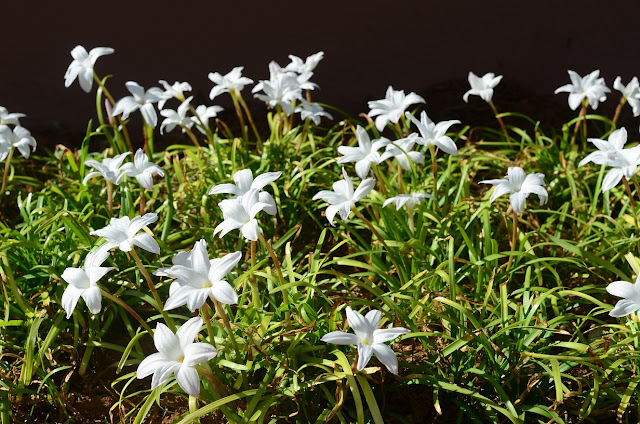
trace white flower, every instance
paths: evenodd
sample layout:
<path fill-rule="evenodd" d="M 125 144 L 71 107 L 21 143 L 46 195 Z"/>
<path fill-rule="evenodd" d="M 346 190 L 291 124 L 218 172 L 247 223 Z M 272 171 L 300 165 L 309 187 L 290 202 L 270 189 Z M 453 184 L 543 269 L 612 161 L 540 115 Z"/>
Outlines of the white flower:
<path fill-rule="evenodd" d="M 128 81 L 125 85 L 132 95 L 124 97 L 117 102 L 113 108 L 112 115 L 115 116 L 122 114 L 122 119 L 127 119 L 129 114 L 139 109 L 145 122 L 152 127 L 155 128 L 157 124 L 157 115 L 154 107 L 152 103 L 165 99 L 164 93 L 160 88 L 152 87 L 146 91 L 140 85 L 133 81 Z"/>
<path fill-rule="evenodd" d="M 407 137 L 388 144 L 387 145 L 385 151 L 381 157 L 381 161 L 382 161 L 392 158 L 396 159 L 396 160 L 403 169 L 407 170 L 411 170 L 411 161 L 420 164 L 424 162 L 424 153 L 410 150 L 415 146 L 418 136 L 414 133 Z"/>
<path fill-rule="evenodd" d="M 582 166 L 590 162 L 600 165 L 605 165 L 613 167 L 604 178 L 602 182 L 602 191 L 607 191 L 614 187 L 621 181 L 623 176 L 628 179 L 632 178 L 636 171 L 637 166 L 640 162 L 640 145 L 632 148 L 624 149 L 627 139 L 627 132 L 625 128 L 621 128 L 612 132 L 609 137 L 608 141 L 592 138 L 587 139 L 591 142 L 600 150 L 591 153 L 579 162 L 578 166 Z"/>
<path fill-rule="evenodd" d="M 173 373 L 179 385 L 189 396 L 198 397 L 200 390 L 200 382 L 198 373 L 194 366 L 200 363 L 209 361 L 217 355 L 217 350 L 211 345 L 204 343 L 193 343 L 201 329 L 203 322 L 200 317 L 193 317 L 179 328 L 175 334 L 162 323 L 158 323 L 154 335 L 154 344 L 158 352 L 146 357 L 139 365 L 137 371 L 137 378 L 142 379 L 152 374 L 151 390 L 166 382 Z"/>
<path fill-rule="evenodd" d="M 259 191 L 256 189 L 251 189 L 245 194 L 238 198 L 226 199 L 218 204 L 222 210 L 224 219 L 214 230 L 214 236 L 220 231 L 220 239 L 231 230 L 239 229 L 245 238 L 252 241 L 257 241 L 259 236 L 259 229 L 257 219 L 255 218 L 256 214 L 267 207 L 268 205 L 259 201 Z"/>
<path fill-rule="evenodd" d="M 83 46 L 77 45 L 71 52 L 73 59 L 65 74 L 65 87 L 68 87 L 78 78 L 81 88 L 87 93 L 91 90 L 94 77 L 94 66 L 98 58 L 104 55 L 111 54 L 115 51 L 112 48 L 102 47 L 93 48 L 88 54 L 86 50 Z"/>
<path fill-rule="evenodd" d="M 133 163 L 130 162 L 122 165 L 121 169 L 123 173 L 130 177 L 135 177 L 139 184 L 144 188 L 148 190 L 153 190 L 153 175 L 157 174 L 164 178 L 164 174 L 161 168 L 156 164 L 149 161 L 146 154 L 140 149 L 138 149 L 135 154 Z"/>
<path fill-rule="evenodd" d="M 157 270 L 154 274 L 158 276 L 166 276 L 177 279 L 170 286 L 170 294 L 163 309 L 170 310 L 185 305 L 193 312 L 204 304 L 209 297 L 225 304 L 237 304 L 238 297 L 236 292 L 225 279 L 226 275 L 236 266 L 242 256 L 241 252 L 230 253 L 220 258 L 209 260 L 206 243 L 204 239 L 198 241 L 190 252 L 182 252 L 176 255 L 173 260 L 174 266 Z"/>
<path fill-rule="evenodd" d="M 242 76 L 243 67 L 234 67 L 229 73 L 224 76 L 217 72 L 208 74 L 208 77 L 215 85 L 210 92 L 209 96 L 211 100 L 220 94 L 233 91 L 238 92 L 242 91 L 246 85 L 253 83 L 253 80 Z"/>
<path fill-rule="evenodd" d="M 29 158 L 31 152 L 35 150 L 37 144 L 35 139 L 31 135 L 29 131 L 20 126 L 16 126 L 13 130 L 6 125 L 0 125 L 0 161 L 5 160 L 12 148 L 17 148 L 24 158 Z"/>
<path fill-rule="evenodd" d="M 499 83 L 503 77 L 501 76 L 497 76 L 493 73 L 488 73 L 481 77 L 479 77 L 472 72 L 469 72 L 468 79 L 471 89 L 463 95 L 463 101 L 468 102 L 469 95 L 476 95 L 481 97 L 484 101 L 489 102 L 492 100 L 493 90 Z"/>
<path fill-rule="evenodd" d="M 84 164 L 97 170 L 86 175 L 83 181 L 83 185 L 86 185 L 89 179 L 100 174 L 108 181 L 114 184 L 119 185 L 124 175 L 123 170 L 120 168 L 125 157 L 132 153 L 131 152 L 127 152 L 118 155 L 112 158 L 106 158 L 101 162 L 94 160 L 86 160 Z"/>
<path fill-rule="evenodd" d="M 270 65 L 271 75 L 269 80 L 262 80 L 253 88 L 252 92 L 255 93 L 262 90 L 264 94 L 255 94 L 255 97 L 267 103 L 272 108 L 279 104 L 288 116 L 293 112 L 292 101 L 302 98 L 302 88 L 297 75 L 291 72 L 280 72 L 274 67 L 278 66 L 273 61 Z"/>
<path fill-rule="evenodd" d="M 21 113 L 9 113 L 5 107 L 0 106 L 0 125 L 9 125 L 20 126 L 18 119 L 27 116 Z"/>
<path fill-rule="evenodd" d="M 621 81 L 621 77 L 618 76 L 615 80 L 613 85 L 614 89 L 615 89 L 621 92 L 623 96 L 632 108 L 634 116 L 640 116 L 640 84 L 637 77 L 633 77 L 629 84 L 625 86 Z"/>
<path fill-rule="evenodd" d="M 108 250 L 114 247 L 118 247 L 122 251 L 127 252 L 132 250 L 134 245 L 152 253 L 159 254 L 160 250 L 159 246 L 153 237 L 145 232 L 137 234 L 142 228 L 158 220 L 158 216 L 152 213 L 148 213 L 143 216 L 135 216 L 132 220 L 127 216 L 120 218 L 112 217 L 109 225 L 101 229 L 90 232 L 91 235 L 96 235 L 105 238 L 107 242 L 104 248 Z"/>
<path fill-rule="evenodd" d="M 383 343 L 410 332 L 407 328 L 398 327 L 383 329 L 378 329 L 382 315 L 380 311 L 376 310 L 371 310 L 364 316 L 347 306 L 346 311 L 347 318 L 349 325 L 353 330 L 355 334 L 338 331 L 334 331 L 322 336 L 321 341 L 341 345 L 357 345 L 358 357 L 357 370 L 362 371 L 370 360 L 372 355 L 375 354 L 377 359 L 386 366 L 389 371 L 394 374 L 398 374 L 398 362 L 393 350 Z"/>
<path fill-rule="evenodd" d="M 576 110 L 581 105 L 582 101 L 586 98 L 593 109 L 597 109 L 598 103 L 606 100 L 606 93 L 611 92 L 605 85 L 604 78 L 599 78 L 599 70 L 594 71 L 584 77 L 580 77 L 576 72 L 569 70 L 568 72 L 571 80 L 571 84 L 567 84 L 556 89 L 554 93 L 566 92 L 570 93 L 568 99 L 569 105 L 572 110 Z"/>
<path fill-rule="evenodd" d="M 189 110 L 189 104 L 192 99 L 192 96 L 183 101 L 176 111 L 169 109 L 160 110 L 160 114 L 165 118 L 162 123 L 160 129 L 161 135 L 166 127 L 168 131 L 172 131 L 177 126 L 181 126 L 183 134 L 188 129 L 189 129 L 193 126 L 194 120 L 190 117 L 186 117 Z"/>
<path fill-rule="evenodd" d="M 383 204 L 383 208 L 392 203 L 395 203 L 397 211 L 403 206 L 406 206 L 407 210 L 412 211 L 416 205 L 421 204 L 422 200 L 427 199 L 435 199 L 435 197 L 430 194 L 424 193 L 414 193 L 410 194 L 400 194 L 397 196 L 387 199 Z"/>
<path fill-rule="evenodd" d="M 480 181 L 480 184 L 491 184 L 496 186 L 490 197 L 490 202 L 492 202 L 498 197 L 504 194 L 510 194 L 510 201 L 512 209 L 517 213 L 521 213 L 524 209 L 525 201 L 531 193 L 537 194 L 541 205 L 545 204 L 548 199 L 548 194 L 544 187 L 544 174 L 538 173 L 532 173 L 527 175 L 521 167 L 509 167 L 507 173 L 506 179 L 496 179 Z"/>
<path fill-rule="evenodd" d="M 356 131 L 356 138 L 358 142 L 358 147 L 344 146 L 339 146 L 337 151 L 344 156 L 338 158 L 337 163 L 342 164 L 352 162 L 356 162 L 356 173 L 361 179 L 365 179 L 369 173 L 370 169 L 372 163 L 378 164 L 382 162 L 382 157 L 378 151 L 381 148 L 388 145 L 390 141 L 386 139 L 380 139 L 376 140 L 372 143 L 365 129 L 361 126 L 357 126 Z"/>
<path fill-rule="evenodd" d="M 623 298 L 617 302 L 614 308 L 609 313 L 609 315 L 616 318 L 625 316 L 637 311 L 640 310 L 640 276 L 639 274 L 634 284 L 626 281 L 616 281 L 609 284 L 606 288 L 607 292 L 615 296 Z"/>
<path fill-rule="evenodd" d="M 370 109 L 369 116 L 373 117 L 378 116 L 375 120 L 375 124 L 378 131 L 382 131 L 388 122 L 397 123 L 407 108 L 413 104 L 422 103 L 426 101 L 420 96 L 412 92 L 406 96 L 403 90 L 393 90 L 392 86 L 389 86 L 386 92 L 385 99 L 373 101 L 369 101 L 368 105 Z"/>
<path fill-rule="evenodd" d="M 329 119 L 333 119 L 329 113 L 325 112 L 323 108 L 317 103 L 308 103 L 305 99 L 301 98 L 301 106 L 295 107 L 294 113 L 301 113 L 301 120 L 311 119 L 315 125 L 319 125 L 320 121 L 323 116 Z"/>
<path fill-rule="evenodd" d="M 187 82 L 180 82 L 176 81 L 173 85 L 169 85 L 165 80 L 159 80 L 159 83 L 165 88 L 164 94 L 164 98 L 158 102 L 158 107 L 161 111 L 163 109 L 165 104 L 168 99 L 175 98 L 181 102 L 185 100 L 184 91 L 192 91 L 191 85 Z"/>
<path fill-rule="evenodd" d="M 338 181 L 333 184 L 333 191 L 327 190 L 322 190 L 314 195 L 313 200 L 322 199 L 331 205 L 326 208 L 326 216 L 330 224 L 335 227 L 333 220 L 338 211 L 342 220 L 346 220 L 349 216 L 352 207 L 357 202 L 368 195 L 375 185 L 375 180 L 372 178 L 364 179 L 354 193 L 353 184 L 350 178 L 347 174 L 344 168 L 342 168 L 344 179 Z"/>
<path fill-rule="evenodd" d="M 88 254 L 85 259 L 84 268 L 66 268 L 61 276 L 69 285 L 64 292 L 61 301 L 62 306 L 66 313 L 67 320 L 71 316 L 77 304 L 79 297 L 83 298 L 87 307 L 92 314 L 100 313 L 102 296 L 97 283 L 107 272 L 113 269 L 112 267 L 101 267 L 102 263 L 106 260 L 109 255 L 109 251 L 101 247 L 97 250 Z"/>
<path fill-rule="evenodd" d="M 196 109 L 196 116 L 191 117 L 192 121 L 196 124 L 196 127 L 201 133 L 206 134 L 206 130 L 201 127 L 202 126 L 207 129 L 210 129 L 209 124 L 209 119 L 216 117 L 218 112 L 222 112 L 223 108 L 219 106 L 213 106 L 199 105 Z"/>
<path fill-rule="evenodd" d="M 455 143 L 450 137 L 446 136 L 449 127 L 455 124 L 460 124 L 460 120 L 450 120 L 437 123 L 437 124 L 430 120 L 426 113 L 423 110 L 419 121 L 411 114 L 408 112 L 404 115 L 413 122 L 417 126 L 421 136 L 415 139 L 416 143 L 427 146 L 434 145 L 448 154 L 457 155 L 457 147 Z"/>
<path fill-rule="evenodd" d="M 269 172 L 259 175 L 254 180 L 251 169 L 244 169 L 236 172 L 233 176 L 234 184 L 229 183 L 216 185 L 209 191 L 209 195 L 225 193 L 235 195 L 230 199 L 237 199 L 247 194 L 250 190 L 255 189 L 259 191 L 258 201 L 264 205 L 264 211 L 271 215 L 276 215 L 277 211 L 276 205 L 271 193 L 260 191 L 267 185 L 278 179 L 281 175 L 281 171 L 273 172 Z"/>
<path fill-rule="evenodd" d="M 299 74 L 305 74 L 313 72 L 313 71 L 321 60 L 323 59 L 324 53 L 321 51 L 317 53 L 309 56 L 304 61 L 299 57 L 292 55 L 288 56 L 291 61 L 291 63 L 286 66 L 285 70 L 295 72 Z"/>

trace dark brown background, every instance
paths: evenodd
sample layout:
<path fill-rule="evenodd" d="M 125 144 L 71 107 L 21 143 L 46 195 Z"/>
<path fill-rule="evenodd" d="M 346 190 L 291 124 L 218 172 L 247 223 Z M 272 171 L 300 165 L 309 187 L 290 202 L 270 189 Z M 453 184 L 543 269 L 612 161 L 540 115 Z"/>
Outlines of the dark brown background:
<path fill-rule="evenodd" d="M 123 83 L 132 79 L 146 87 L 157 84 L 157 79 L 189 81 L 203 102 L 213 84 L 206 78 L 209 71 L 227 72 L 234 66 L 245 65 L 245 75 L 255 80 L 268 78 L 267 63 L 273 59 L 286 66 L 290 53 L 303 57 L 323 49 L 325 56 L 312 79 L 321 86 L 313 99 L 334 105 L 355 114 L 368 111 L 366 101 L 383 97 L 387 86 L 425 94 L 433 86 L 451 87 L 453 99 L 462 100 L 468 70 L 481 74 L 492 71 L 504 75 L 506 80 L 540 95 L 551 96 L 555 88 L 569 82 L 567 68 L 583 74 L 600 68 L 609 88 L 618 74 L 626 81 L 638 72 L 638 29 L 636 23 L 640 2 L 624 1 L 429 1 L 393 3 L 380 1 L 300 2 L 246 1 L 186 1 L 178 2 L 73 0 L 58 2 L 6 2 L 2 6 L 2 62 L 0 66 L 0 106 L 29 115 L 22 123 L 34 132 L 48 132 L 61 141 L 77 139 L 95 113 L 93 96 L 83 93 L 77 82 L 65 90 L 63 75 L 72 59 L 69 52 L 78 43 L 89 49 L 101 45 L 115 48 L 115 54 L 100 58 L 95 69 L 99 75 L 115 74 L 108 84 L 116 99 L 127 94 Z M 427 98 L 427 110 L 437 116 L 436 105 Z M 557 96 L 557 105 L 566 105 L 566 94 Z M 619 97 L 616 93 L 606 102 L 615 107 Z M 225 95 L 215 101 L 230 109 Z M 502 100 L 496 97 L 498 108 Z M 251 96 L 247 87 L 245 97 Z"/>

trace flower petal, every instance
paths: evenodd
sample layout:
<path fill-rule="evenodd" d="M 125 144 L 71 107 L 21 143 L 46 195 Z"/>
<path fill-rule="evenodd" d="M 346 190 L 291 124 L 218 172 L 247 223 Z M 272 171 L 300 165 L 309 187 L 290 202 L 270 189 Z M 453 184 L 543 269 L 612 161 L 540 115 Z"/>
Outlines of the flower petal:
<path fill-rule="evenodd" d="M 185 392 L 191 396 L 196 397 L 199 395 L 200 387 L 200 383 L 199 376 L 197 372 L 194 367 L 187 366 L 183 364 L 176 373 L 176 379 L 179 385 Z"/>
<path fill-rule="evenodd" d="M 358 337 L 352 333 L 348 333 L 340 331 L 334 331 L 324 335 L 320 340 L 324 342 L 336 344 L 341 345 L 353 345 L 358 343 Z"/>
<path fill-rule="evenodd" d="M 358 357 L 357 370 L 361 372 L 370 360 L 373 353 L 373 349 L 371 345 L 360 343 L 358 345 Z"/>
<path fill-rule="evenodd" d="M 398 363 L 397 359 L 393 350 L 387 346 L 383 344 L 373 344 L 372 349 L 375 354 L 376 358 L 382 363 L 383 363 L 390 372 L 396 375 L 398 374 Z"/>

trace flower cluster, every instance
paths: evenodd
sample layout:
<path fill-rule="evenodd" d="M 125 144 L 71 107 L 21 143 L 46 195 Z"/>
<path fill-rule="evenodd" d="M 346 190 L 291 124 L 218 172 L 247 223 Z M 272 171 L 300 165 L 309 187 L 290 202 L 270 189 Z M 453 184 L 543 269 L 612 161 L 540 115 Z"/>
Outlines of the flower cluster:
<path fill-rule="evenodd" d="M 35 139 L 31 136 L 30 132 L 20 125 L 19 119 L 26 116 L 21 113 L 9 113 L 5 107 L 0 107 L 0 161 L 4 161 L 15 148 L 26 158 L 29 158 L 31 152 L 35 150 L 37 144 Z"/>
<path fill-rule="evenodd" d="M 150 190 L 153 188 L 153 175 L 157 174 L 161 177 L 164 177 L 164 173 L 158 165 L 149 161 L 147 155 L 139 148 L 134 155 L 134 161 L 129 163 L 123 164 L 124 159 L 132 153 L 126 152 L 111 158 L 105 158 L 102 162 L 94 160 L 86 160 L 84 165 L 94 168 L 95 171 L 88 173 L 82 183 L 86 185 L 92 177 L 100 175 L 112 184 L 119 185 L 125 175 L 131 177 L 135 177 L 139 184 L 145 189 Z"/>

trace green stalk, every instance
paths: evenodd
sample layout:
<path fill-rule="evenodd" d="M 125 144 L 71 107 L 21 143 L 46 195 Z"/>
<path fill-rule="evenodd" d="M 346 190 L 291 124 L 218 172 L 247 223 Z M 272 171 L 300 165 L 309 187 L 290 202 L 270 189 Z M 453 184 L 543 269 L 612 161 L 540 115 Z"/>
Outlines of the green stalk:
<path fill-rule="evenodd" d="M 5 252 L 0 250 L 0 255 L 2 258 L 2 267 L 1 265 L 0 270 L 2 273 L 3 281 L 7 283 L 14 299 L 17 304 L 22 311 L 27 315 L 33 315 L 33 309 L 25 300 L 16 284 L 11 267 Z"/>
<path fill-rule="evenodd" d="M 250 124 L 257 139 L 258 143 L 258 150 L 261 151 L 262 149 L 262 140 L 253 119 L 249 109 L 241 94 L 238 91 L 237 96 L 239 102 L 242 106 L 246 114 Z"/>
<path fill-rule="evenodd" d="M 267 241 L 262 233 L 259 233 L 259 237 L 261 241 L 265 247 L 268 251 L 274 263 L 276 270 L 281 286 L 285 286 L 286 282 L 284 279 L 281 268 L 280 263 L 274 251 L 271 246 Z M 286 290 L 282 290 L 283 300 L 284 304 L 287 305 L 289 304 L 288 293 Z"/>
<path fill-rule="evenodd" d="M 140 316 L 140 315 L 121 299 L 117 296 L 110 293 L 103 289 L 100 289 L 102 295 L 106 298 L 119 305 L 128 312 L 133 318 L 137 320 L 146 331 L 151 335 L 153 335 L 153 331 L 148 325 Z"/>
<path fill-rule="evenodd" d="M 497 109 L 491 99 L 488 103 L 490 106 L 495 116 L 498 121 L 503 132 L 505 136 L 506 141 L 509 143 L 511 142 L 505 125 L 498 112 Z"/>
<path fill-rule="evenodd" d="M 236 353 L 238 359 L 240 359 L 240 349 L 236 339 L 234 335 L 228 318 L 221 303 L 217 300 L 215 300 L 216 309 L 222 320 L 224 325 L 226 328 L 230 338 L 231 342 Z"/>
<path fill-rule="evenodd" d="M 257 284 L 255 273 L 255 271 L 251 274 L 250 283 L 251 285 L 252 297 L 254 308 L 262 308 L 261 302 L 260 295 Z M 251 240 L 251 245 L 250 251 L 251 257 L 251 265 L 252 269 L 256 266 L 256 241 Z"/>
<path fill-rule="evenodd" d="M 0 189 L 0 197 L 4 196 L 6 184 L 7 179 L 10 167 L 10 162 L 12 158 L 15 149 L 13 146 L 10 150 L 8 155 L 5 161 L 5 168 L 2 181 L 2 185 Z"/>
<path fill-rule="evenodd" d="M 156 290 L 149 273 L 144 267 L 134 248 L 129 252 L 130 253 L 144 277 L 148 285 L 153 297 L 157 304 L 159 312 L 162 314 L 168 326 L 175 334 L 176 328 L 172 318 L 168 314 L 164 309 L 163 304 Z"/>

